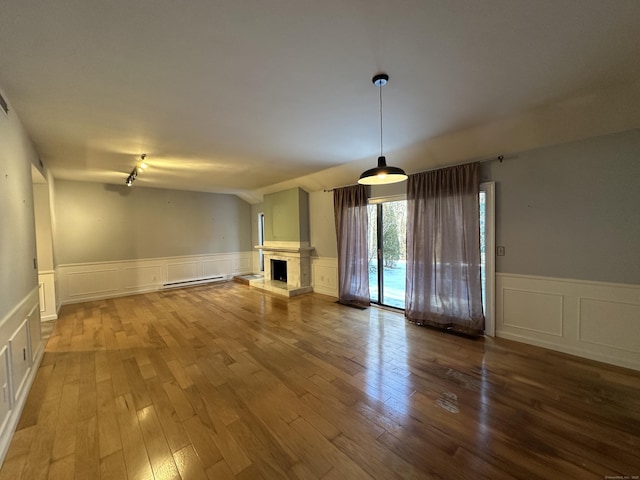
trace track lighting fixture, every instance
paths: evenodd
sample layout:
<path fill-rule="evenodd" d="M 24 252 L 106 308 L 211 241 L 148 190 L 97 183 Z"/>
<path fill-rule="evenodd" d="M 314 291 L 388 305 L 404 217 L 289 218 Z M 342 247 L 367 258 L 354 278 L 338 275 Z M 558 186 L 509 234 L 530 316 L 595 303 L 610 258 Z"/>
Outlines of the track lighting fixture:
<path fill-rule="evenodd" d="M 380 111 L 380 154 L 377 167 L 365 171 L 360 177 L 358 181 L 359 184 L 372 185 L 396 183 L 406 180 L 408 178 L 404 171 L 400 168 L 391 166 L 387 166 L 385 157 L 383 154 L 383 127 L 382 104 L 382 87 L 388 83 L 389 75 L 385 73 L 381 73 L 374 76 L 372 79 L 373 84 L 380 89 L 379 99 Z"/>
<path fill-rule="evenodd" d="M 140 160 L 136 164 L 136 165 L 128 176 L 126 180 L 126 185 L 130 187 L 136 179 L 138 175 L 146 168 L 147 168 L 147 164 L 145 162 L 146 154 L 144 153 L 140 155 Z"/>

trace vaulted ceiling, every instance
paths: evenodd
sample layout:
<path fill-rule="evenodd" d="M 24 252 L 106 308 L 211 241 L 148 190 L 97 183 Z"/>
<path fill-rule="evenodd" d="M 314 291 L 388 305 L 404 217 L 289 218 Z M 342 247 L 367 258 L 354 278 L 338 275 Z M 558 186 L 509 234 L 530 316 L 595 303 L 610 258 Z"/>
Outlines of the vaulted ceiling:
<path fill-rule="evenodd" d="M 348 164 L 373 166 L 379 151 L 378 91 L 370 82 L 375 72 L 386 71 L 392 79 L 384 89 L 384 149 L 391 164 L 410 165 L 408 150 L 431 139 L 517 115 L 593 90 L 636 81 L 640 78 L 640 3 L 636 0 L 426 0 L 404 1 L 378 0 L 197 0 L 111 1 L 87 0 L 33 1 L 7 0 L 0 5 L 0 85 L 26 128 L 41 157 L 56 178 L 122 184 L 141 153 L 146 153 L 150 169 L 135 182 L 139 186 L 244 194 Z"/>

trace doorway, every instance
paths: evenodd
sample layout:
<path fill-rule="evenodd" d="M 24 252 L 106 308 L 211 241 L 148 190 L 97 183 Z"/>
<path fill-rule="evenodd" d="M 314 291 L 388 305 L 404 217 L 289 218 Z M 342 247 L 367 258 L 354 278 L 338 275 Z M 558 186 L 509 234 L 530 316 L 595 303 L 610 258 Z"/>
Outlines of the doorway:
<path fill-rule="evenodd" d="M 368 206 L 368 255 L 370 298 L 372 303 L 399 309 L 405 309 L 406 261 L 406 237 L 407 203 L 405 198 L 392 197 L 373 201 Z M 495 336 L 495 182 L 487 182 L 480 184 L 479 205 L 481 264 L 482 299 L 485 318 L 485 335 Z"/>
<path fill-rule="evenodd" d="M 405 309 L 406 257 L 406 199 L 389 201 L 382 201 L 368 205 L 369 224 L 368 239 L 368 254 L 370 295 L 372 303 L 400 309 Z"/>
<path fill-rule="evenodd" d="M 495 220 L 495 182 L 486 182 L 480 184 L 479 204 L 480 228 L 481 268 L 482 294 L 483 309 L 485 317 L 485 334 L 489 336 L 495 336 Z"/>
<path fill-rule="evenodd" d="M 262 213 L 258 213 L 258 245 L 263 247 L 264 243 L 264 213 L 260 212 Z M 259 271 L 264 273 L 264 254 L 262 249 L 258 249 L 259 259 Z"/>

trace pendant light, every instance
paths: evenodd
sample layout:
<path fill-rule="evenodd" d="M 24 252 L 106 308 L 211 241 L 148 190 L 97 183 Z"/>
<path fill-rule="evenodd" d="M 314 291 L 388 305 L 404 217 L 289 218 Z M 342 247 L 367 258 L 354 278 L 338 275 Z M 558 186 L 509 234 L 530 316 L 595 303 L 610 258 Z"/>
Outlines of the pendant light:
<path fill-rule="evenodd" d="M 379 97 L 380 109 L 380 154 L 377 167 L 368 170 L 362 173 L 358 181 L 359 184 L 372 185 L 389 184 L 404 181 L 408 178 L 404 171 L 400 168 L 391 166 L 387 166 L 385 157 L 383 154 L 383 127 L 382 104 L 382 87 L 387 84 L 389 77 L 386 73 L 381 73 L 374 76 L 372 79 L 373 84 L 380 89 Z"/>

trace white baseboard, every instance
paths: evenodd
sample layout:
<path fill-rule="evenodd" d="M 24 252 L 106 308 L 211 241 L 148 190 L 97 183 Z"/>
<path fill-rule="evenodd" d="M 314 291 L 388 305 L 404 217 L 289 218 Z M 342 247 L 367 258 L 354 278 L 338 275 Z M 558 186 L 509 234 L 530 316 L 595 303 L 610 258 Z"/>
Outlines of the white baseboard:
<path fill-rule="evenodd" d="M 496 275 L 496 336 L 502 337 L 632 369 L 640 370 L 640 285 L 631 285 L 500 273 Z"/>

